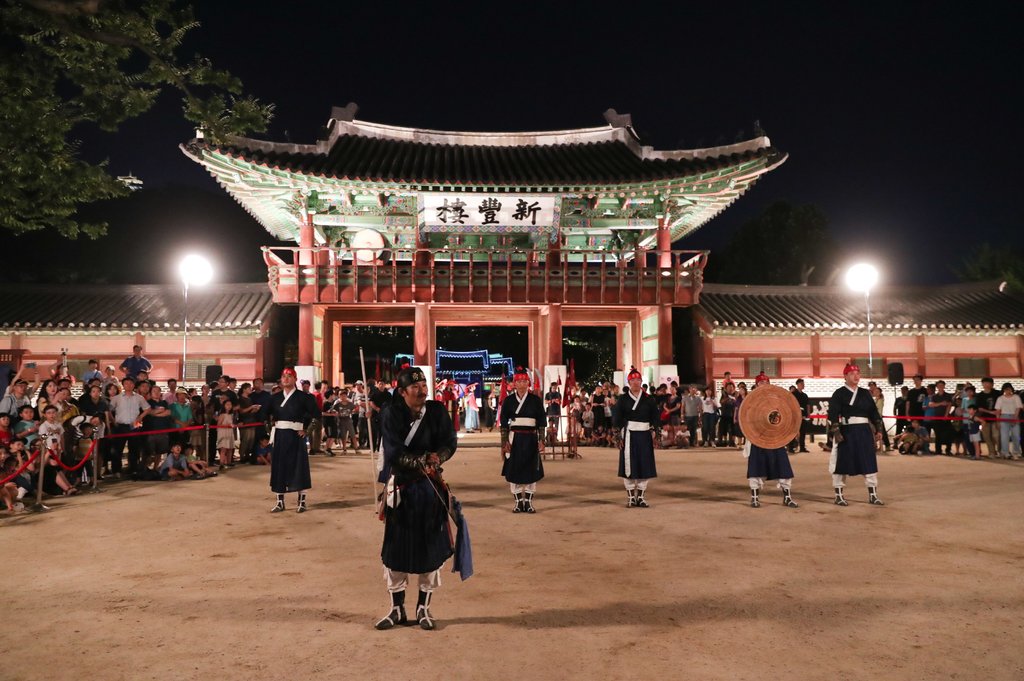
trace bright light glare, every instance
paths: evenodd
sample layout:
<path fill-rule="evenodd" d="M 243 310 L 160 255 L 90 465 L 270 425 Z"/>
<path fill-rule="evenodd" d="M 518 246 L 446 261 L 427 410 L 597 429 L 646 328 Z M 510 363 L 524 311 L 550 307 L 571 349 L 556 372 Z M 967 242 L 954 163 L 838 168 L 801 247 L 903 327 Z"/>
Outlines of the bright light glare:
<path fill-rule="evenodd" d="M 201 286 L 210 282 L 213 276 L 213 269 L 211 263 L 205 258 L 199 255 L 191 254 L 183 258 L 179 265 L 179 274 L 183 282 L 188 285 L 197 285 Z"/>
<path fill-rule="evenodd" d="M 867 294 L 877 283 L 879 278 L 878 270 L 872 265 L 864 263 L 860 263 L 850 267 L 846 275 L 846 283 L 848 287 L 855 291 Z"/>

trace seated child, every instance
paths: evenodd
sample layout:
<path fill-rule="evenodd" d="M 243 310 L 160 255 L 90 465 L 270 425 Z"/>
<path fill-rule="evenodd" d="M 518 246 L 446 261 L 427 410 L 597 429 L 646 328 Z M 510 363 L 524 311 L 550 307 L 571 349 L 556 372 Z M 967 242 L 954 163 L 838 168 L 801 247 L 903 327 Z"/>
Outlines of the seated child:
<path fill-rule="evenodd" d="M 189 444 L 184 446 L 183 451 L 190 471 L 192 472 L 195 479 L 203 479 L 209 477 L 216 477 L 219 473 L 207 465 L 205 461 L 199 458 L 193 445 Z"/>
<path fill-rule="evenodd" d="M 192 473 L 188 465 L 187 458 L 182 452 L 182 448 L 180 443 L 175 443 L 170 447 L 170 451 L 165 457 L 160 466 L 160 476 L 161 480 L 171 480 L 171 481 L 190 478 Z"/>
<path fill-rule="evenodd" d="M 259 440 L 259 444 L 255 451 L 256 463 L 260 465 L 269 465 L 271 462 L 272 447 L 269 435 L 262 435 Z"/>

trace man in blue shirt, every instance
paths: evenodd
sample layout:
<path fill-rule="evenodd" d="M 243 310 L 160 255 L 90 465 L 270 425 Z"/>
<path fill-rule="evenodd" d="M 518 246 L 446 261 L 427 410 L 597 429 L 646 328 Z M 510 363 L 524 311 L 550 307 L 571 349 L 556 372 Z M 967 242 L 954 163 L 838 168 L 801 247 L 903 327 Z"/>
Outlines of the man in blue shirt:
<path fill-rule="evenodd" d="M 152 369 L 152 365 L 150 361 L 142 356 L 142 348 L 138 345 L 133 345 L 133 355 L 128 357 L 121 363 L 120 368 L 124 373 L 126 377 L 137 381 L 137 376 L 139 372 L 148 372 Z"/>
<path fill-rule="evenodd" d="M 83 384 L 87 386 L 91 380 L 96 379 L 102 381 L 103 375 L 98 369 L 98 362 L 95 358 L 88 361 L 88 370 L 83 373 L 80 378 Z"/>

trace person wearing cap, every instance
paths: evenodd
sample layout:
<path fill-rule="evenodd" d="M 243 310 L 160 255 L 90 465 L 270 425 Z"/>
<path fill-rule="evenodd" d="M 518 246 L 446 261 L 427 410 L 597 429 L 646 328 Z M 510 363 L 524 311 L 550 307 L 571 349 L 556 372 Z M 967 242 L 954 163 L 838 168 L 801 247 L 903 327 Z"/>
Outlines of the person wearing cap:
<path fill-rule="evenodd" d="M 272 514 L 285 511 L 285 493 L 297 492 L 297 513 L 304 513 L 307 509 L 306 493 L 311 487 L 309 457 L 305 443 L 305 436 L 310 423 L 320 415 L 313 395 L 296 388 L 296 371 L 287 366 L 282 372 L 280 380 L 282 391 L 272 396 L 268 412 L 273 422 L 273 441 L 274 445 L 271 461 L 270 488 L 277 497 L 276 505 L 271 509 Z"/>
<path fill-rule="evenodd" d="M 423 630 L 432 630 L 435 625 L 430 609 L 432 594 L 440 585 L 440 568 L 454 552 L 448 524 L 449 490 L 442 477 L 441 465 L 453 456 L 457 447 L 457 437 L 450 417 L 442 402 L 427 400 L 428 390 L 424 372 L 416 367 L 405 367 L 397 374 L 395 395 L 380 415 L 383 455 L 378 462 L 379 480 L 385 487 L 380 499 L 380 513 L 385 525 L 381 554 L 387 590 L 391 600 L 391 610 L 374 625 L 379 631 L 409 622 L 405 609 L 405 592 L 411 574 L 417 577 L 418 599 L 415 620 Z"/>
<path fill-rule="evenodd" d="M 766 480 L 776 480 L 778 488 L 783 491 L 783 505 L 790 508 L 800 507 L 792 498 L 791 489 L 794 476 L 786 446 L 770 449 L 763 448 L 753 443 L 748 436 L 742 452 L 747 459 L 747 478 L 751 493 L 750 505 L 753 509 L 761 507 L 759 495 L 764 486 Z M 755 390 L 761 386 L 770 384 L 770 378 L 762 371 L 755 379 Z"/>
<path fill-rule="evenodd" d="M 530 391 L 530 377 L 526 369 L 518 367 L 513 376 L 514 389 L 506 398 L 500 408 L 500 422 L 502 465 L 502 474 L 508 483 L 515 502 L 513 513 L 536 513 L 532 502 L 536 491 L 536 483 L 544 477 L 543 459 L 546 418 L 545 409 L 541 398 Z"/>
<path fill-rule="evenodd" d="M 868 390 L 859 387 L 860 372 L 856 364 L 848 363 L 844 369 L 845 384 L 835 391 L 829 401 L 828 419 L 833 440 L 829 466 L 835 494 L 834 504 L 840 506 L 849 506 L 842 492 L 848 476 L 864 476 L 869 495 L 869 503 L 873 505 L 884 505 L 877 495 L 877 473 L 876 442 L 881 441 L 883 424 L 874 400 Z"/>
<path fill-rule="evenodd" d="M 619 456 L 618 477 L 622 478 L 627 492 L 627 507 L 649 508 L 645 495 L 649 480 L 657 477 L 654 452 L 654 435 L 660 427 L 660 411 L 654 398 L 643 390 L 642 374 L 633 366 L 627 376 L 628 389 L 616 402 L 612 416 L 612 427 L 622 433 Z"/>

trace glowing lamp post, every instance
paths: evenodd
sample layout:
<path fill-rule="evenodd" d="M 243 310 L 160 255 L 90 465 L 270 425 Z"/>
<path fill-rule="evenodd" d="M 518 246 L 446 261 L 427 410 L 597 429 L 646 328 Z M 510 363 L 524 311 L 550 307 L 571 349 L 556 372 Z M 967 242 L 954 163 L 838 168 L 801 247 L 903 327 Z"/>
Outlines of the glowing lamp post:
<path fill-rule="evenodd" d="M 846 274 L 846 283 L 849 288 L 857 292 L 864 292 L 867 316 L 868 360 L 869 372 L 872 368 L 873 362 L 871 332 L 871 323 L 869 294 L 871 289 L 877 284 L 879 277 L 878 271 L 874 266 L 864 263 L 860 263 L 850 267 Z"/>
<path fill-rule="evenodd" d="M 184 325 L 181 381 L 183 386 L 186 379 L 187 346 L 188 330 L 188 291 L 190 285 L 202 286 L 210 282 L 214 273 L 211 263 L 204 257 L 194 254 L 189 254 L 179 264 L 178 270 L 183 284 L 184 310 Z"/>

